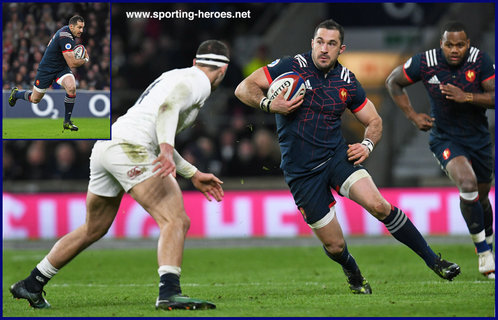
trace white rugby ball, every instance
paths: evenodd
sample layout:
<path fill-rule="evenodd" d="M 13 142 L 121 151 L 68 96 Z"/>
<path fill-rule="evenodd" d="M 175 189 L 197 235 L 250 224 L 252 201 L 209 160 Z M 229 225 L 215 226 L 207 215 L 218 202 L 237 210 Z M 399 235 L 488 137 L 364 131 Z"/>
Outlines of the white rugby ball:
<path fill-rule="evenodd" d="M 268 90 L 267 95 L 270 101 L 280 94 L 286 87 L 288 89 L 283 97 L 287 100 L 291 100 L 296 97 L 300 95 L 304 95 L 306 90 L 305 83 L 298 73 L 292 71 L 283 74 L 274 79 L 270 85 Z"/>
<path fill-rule="evenodd" d="M 75 46 L 73 51 L 76 59 L 83 59 L 85 56 L 86 50 L 84 46 L 80 44 Z"/>

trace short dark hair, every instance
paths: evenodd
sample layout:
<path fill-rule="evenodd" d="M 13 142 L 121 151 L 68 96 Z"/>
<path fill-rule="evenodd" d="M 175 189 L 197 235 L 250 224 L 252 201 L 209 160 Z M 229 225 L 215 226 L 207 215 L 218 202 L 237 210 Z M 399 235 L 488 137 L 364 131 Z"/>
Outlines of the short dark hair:
<path fill-rule="evenodd" d="M 329 19 L 322 22 L 315 28 L 313 38 L 316 36 L 318 29 L 323 28 L 330 30 L 335 30 L 339 31 L 340 35 L 340 41 L 342 45 L 344 42 L 344 28 L 338 23 L 332 19 Z"/>
<path fill-rule="evenodd" d="M 468 36 L 467 30 L 466 26 L 462 23 L 457 21 L 453 21 L 446 23 L 441 29 L 441 38 L 442 38 L 445 32 L 458 32 L 463 31 Z"/>
<path fill-rule="evenodd" d="M 228 46 L 224 43 L 218 40 L 206 40 L 200 44 L 197 50 L 196 55 L 203 54 L 210 54 L 208 53 L 220 55 L 227 57 L 229 60 L 230 56 Z M 208 65 L 207 65 L 200 63 L 196 63 L 199 65 L 215 69 L 219 67 Z"/>
<path fill-rule="evenodd" d="M 69 20 L 69 25 L 77 25 L 78 22 L 83 22 L 83 23 L 85 22 L 83 18 L 84 17 L 78 16 L 80 15 L 76 15 L 72 17 Z"/>

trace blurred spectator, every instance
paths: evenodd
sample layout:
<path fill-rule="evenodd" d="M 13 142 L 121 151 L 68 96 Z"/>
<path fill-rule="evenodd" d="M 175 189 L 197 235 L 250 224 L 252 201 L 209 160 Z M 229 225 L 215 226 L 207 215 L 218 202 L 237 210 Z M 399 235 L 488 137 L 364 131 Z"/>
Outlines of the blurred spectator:
<path fill-rule="evenodd" d="M 74 148 L 70 142 L 62 142 L 56 146 L 55 151 L 55 158 L 52 164 L 51 173 L 51 178 L 56 179 L 83 179 L 88 177 L 83 175 L 79 169 L 77 165 L 76 158 L 76 154 Z"/>
<path fill-rule="evenodd" d="M 263 44 L 262 44 L 257 48 L 256 53 L 252 59 L 244 66 L 243 71 L 244 78 L 248 77 L 248 76 L 261 67 L 268 65 L 271 61 L 268 56 L 268 48 Z"/>
<path fill-rule="evenodd" d="M 48 167 L 46 151 L 46 142 L 43 140 L 37 140 L 30 145 L 27 150 L 26 159 L 27 163 L 24 167 L 22 178 L 25 179 L 31 179 L 35 180 L 40 179 L 46 179 L 50 177 L 48 170 Z"/>

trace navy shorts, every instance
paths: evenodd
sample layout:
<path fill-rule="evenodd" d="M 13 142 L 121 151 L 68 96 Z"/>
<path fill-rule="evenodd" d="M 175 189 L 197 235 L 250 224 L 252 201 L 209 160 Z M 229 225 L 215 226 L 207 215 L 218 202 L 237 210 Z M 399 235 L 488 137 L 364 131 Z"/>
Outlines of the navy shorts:
<path fill-rule="evenodd" d="M 52 85 L 53 81 L 55 81 L 64 75 L 69 73 L 72 74 L 71 70 L 69 67 L 65 67 L 67 68 L 61 70 L 52 72 L 42 71 L 38 70 L 38 71 L 35 78 L 34 84 L 37 88 L 42 89 L 46 89 L 50 87 Z"/>
<path fill-rule="evenodd" d="M 355 172 L 366 168 L 360 165 L 355 166 L 352 162 L 347 160 L 347 146 L 343 145 L 331 158 L 318 168 L 306 174 L 293 175 L 284 171 L 285 181 L 289 186 L 295 202 L 303 217 L 306 223 L 310 225 L 320 220 L 328 214 L 330 209 L 336 202 L 332 194 L 331 187 L 340 195 L 339 191 L 344 182 Z"/>
<path fill-rule="evenodd" d="M 494 165 L 492 144 L 490 143 L 482 148 L 475 150 L 457 143 L 448 139 L 438 138 L 433 138 L 430 143 L 430 149 L 440 164 L 442 169 L 447 173 L 446 168 L 447 165 L 450 160 L 458 156 L 464 156 L 469 160 L 476 175 L 478 183 L 491 183 L 493 176 L 493 171 Z"/>

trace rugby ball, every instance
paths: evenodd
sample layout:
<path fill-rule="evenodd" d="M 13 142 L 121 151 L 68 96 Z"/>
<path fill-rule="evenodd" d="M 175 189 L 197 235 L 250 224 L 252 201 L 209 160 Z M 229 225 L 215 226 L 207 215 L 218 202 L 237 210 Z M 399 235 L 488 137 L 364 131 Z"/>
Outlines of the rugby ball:
<path fill-rule="evenodd" d="M 83 59 L 85 56 L 86 50 L 84 46 L 80 44 L 75 46 L 73 51 L 76 59 Z"/>
<path fill-rule="evenodd" d="M 304 95 L 306 90 L 304 81 L 298 73 L 292 71 L 282 74 L 273 80 L 268 90 L 267 96 L 271 102 L 274 98 L 278 95 L 286 88 L 288 88 L 284 96 L 285 100 L 291 100 L 296 97 L 300 95 Z"/>

